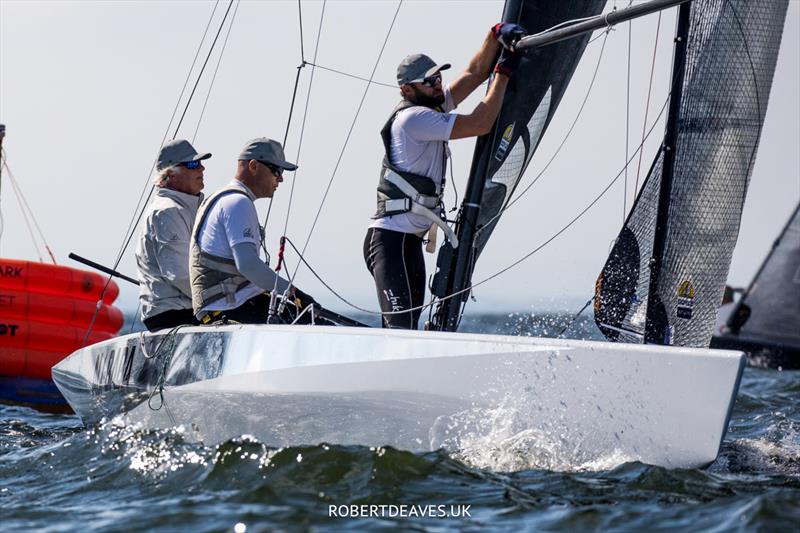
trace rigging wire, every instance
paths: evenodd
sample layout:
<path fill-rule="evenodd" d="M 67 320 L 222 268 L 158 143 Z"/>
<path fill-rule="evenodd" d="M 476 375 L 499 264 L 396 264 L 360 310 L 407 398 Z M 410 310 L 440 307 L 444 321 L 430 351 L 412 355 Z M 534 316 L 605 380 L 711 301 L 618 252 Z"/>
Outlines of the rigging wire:
<path fill-rule="evenodd" d="M 212 91 L 221 63 L 233 25 L 234 25 L 239 6 L 240 6 L 240 0 L 236 0 L 236 5 L 222 45 L 215 69 L 206 95 L 194 133 L 192 137 L 192 144 L 194 144 L 196 138 Z"/>
<path fill-rule="evenodd" d="M 40 250 L 28 220 L 28 214 L 33 224 L 45 250 L 49 256 L 53 264 L 57 264 L 55 257 L 41 229 L 33 211 L 30 206 L 16 178 L 8 165 L 6 153 L 2 163 L 6 170 L 8 175 L 14 192 L 19 203 L 23 218 L 28 228 L 29 232 L 40 262 L 43 262 Z"/>
<path fill-rule="evenodd" d="M 654 46 L 652 63 L 648 88 L 647 102 L 645 108 L 645 115 L 643 123 L 643 137 L 646 126 L 649 110 L 652 88 L 653 79 L 655 68 L 661 22 L 663 12 L 659 11 Z M 634 191 L 638 191 L 638 186 L 640 175 L 643 151 L 640 151 L 638 160 L 636 178 Z"/>
<path fill-rule="evenodd" d="M 299 15 L 298 19 L 300 27 L 300 41 L 301 62 L 297 69 L 291 104 L 284 137 L 284 150 L 285 150 L 292 119 L 301 70 L 308 64 L 305 59 L 304 51 L 303 34 L 302 12 L 300 0 L 298 0 L 298 11 Z M 296 165 L 299 161 L 305 127 L 311 91 L 313 84 L 315 68 L 312 66 L 307 92 L 298 144 L 295 159 Z M 314 61 L 316 59 L 318 52 L 327 1 L 323 0 L 318 27 L 314 52 Z M 285 235 L 292 204 L 296 179 L 298 174 L 295 170 L 295 179 L 291 180 L 289 199 L 285 221 L 283 234 Z M 274 198 L 270 198 L 267 211 L 264 222 L 262 226 L 263 232 L 265 235 L 271 213 Z"/>
<path fill-rule="evenodd" d="M 314 83 L 316 68 L 312 65 L 309 81 L 306 93 L 306 97 L 304 107 L 295 159 L 295 164 L 299 164 L 303 144 L 312 88 Z M 315 44 L 313 59 L 315 63 L 319 52 L 319 46 L 321 41 L 321 37 L 327 1 L 325 0 L 322 5 Z M 295 179 L 291 180 L 290 194 L 287 206 L 286 216 L 284 220 L 284 226 L 282 235 L 286 235 L 288 228 L 288 224 L 291 213 L 296 182 L 297 173 L 295 173 Z M 272 199 L 270 202 L 270 210 L 272 206 Z M 302 62 L 306 63 L 304 57 Z M 268 211 L 267 217 L 270 215 Z"/>
<path fill-rule="evenodd" d="M 39 262 L 43 262 L 42 255 L 37 241 L 35 237 L 29 217 L 24 207 L 20 196 L 20 192 L 11 172 L 4 160 L 4 164 L 12 186 L 12 190 L 16 196 L 24 222 L 38 258 Z"/>
<path fill-rule="evenodd" d="M 362 108 L 373 79 L 389 39 L 403 3 L 403 0 L 399 0 L 398 4 L 385 38 L 374 65 L 368 82 L 363 93 L 355 115 L 352 122 L 327 186 L 304 245 L 302 252 L 304 255 L 312 236 L 335 177 Z M 297 275 L 297 270 L 295 270 L 293 278 Z"/>
<path fill-rule="evenodd" d="M 153 160 L 147 181 L 144 186 L 124 239 L 114 263 L 113 269 L 117 270 L 122 258 L 133 237 L 145 210 L 145 206 L 151 197 L 155 187 L 151 184 L 144 202 L 142 200 L 148 187 L 152 173 L 157 161 Z M 215 47 L 217 41 L 226 21 L 234 0 L 230 0 L 228 7 L 218 29 L 215 37 L 209 49 L 202 67 L 197 76 L 197 80 L 185 104 L 184 111 L 173 136 L 175 138 L 193 98 L 196 89 Z M 161 147 L 167 137 L 193 71 L 217 8 L 218 0 L 214 7 L 200 42 L 188 74 L 162 139 Z M 96 308 L 88 328 L 81 347 L 86 346 L 91 332 L 100 310 L 103 298 L 113 277 L 109 275 L 98 299 Z"/>
<path fill-rule="evenodd" d="M 627 66 L 626 91 L 626 116 L 625 139 L 625 161 L 629 156 L 629 144 L 630 122 L 630 106 L 631 54 L 632 32 L 632 21 L 628 21 Z M 628 176 L 628 171 L 626 166 L 624 179 L 623 198 L 622 223 L 624 224 L 627 212 L 627 198 Z"/>
<path fill-rule="evenodd" d="M 391 88 L 396 90 L 399 87 L 395 84 L 390 84 L 376 81 L 339 70 L 327 67 L 317 64 L 308 62 L 308 64 L 316 67 L 323 70 L 339 74 L 348 77 L 372 83 L 372 84 L 386 87 Z"/>
<path fill-rule="evenodd" d="M 201 50 L 219 3 L 219 0 L 216 0 L 215 4 L 195 53 L 192 63 L 186 77 L 178 98 L 173 109 L 171 116 L 163 134 L 159 147 L 163 146 L 171 128 L 189 82 Z M 150 178 L 155 168 L 156 162 L 155 159 L 152 163 L 135 208 L 132 215 L 129 225 L 125 232 L 126 236 L 132 232 L 138 224 L 141 215 L 137 216 L 142 208 L 143 202 L 146 203 L 152 193 L 152 187 L 147 188 L 150 183 Z M 124 242 L 118 253 L 117 262 L 119 262 L 127 246 L 127 242 Z M 150 194 L 147 194 L 149 189 Z"/>

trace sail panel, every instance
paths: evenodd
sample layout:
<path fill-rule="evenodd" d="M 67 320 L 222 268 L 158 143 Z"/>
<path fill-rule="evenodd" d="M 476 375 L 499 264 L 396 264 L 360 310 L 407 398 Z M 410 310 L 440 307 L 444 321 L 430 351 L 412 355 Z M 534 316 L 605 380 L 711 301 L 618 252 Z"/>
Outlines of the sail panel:
<path fill-rule="evenodd" d="M 484 177 L 484 187 L 474 244 L 475 258 L 480 254 L 499 220 L 502 209 L 506 206 L 532 158 L 542 136 L 554 114 L 587 44 L 590 36 L 586 35 L 528 51 L 509 82 L 497 123 L 496 134 L 482 137 L 476 145 L 470 180 L 489 164 Z M 538 0 L 510 1 L 506 4 L 504 20 L 518 22 L 532 35 L 566 21 L 596 15 L 601 12 L 607 0 L 585 0 L 581 2 L 564 2 L 560 0 Z"/>
<path fill-rule="evenodd" d="M 676 124 L 673 173 L 670 187 L 664 251 L 660 258 L 655 259 L 659 269 L 655 294 L 649 294 L 651 260 L 662 171 L 657 158 L 619 238 L 636 237 L 640 257 L 628 259 L 638 261 L 636 291 L 629 296 L 615 292 L 614 282 L 605 286 L 604 281 L 621 278 L 634 270 L 633 265 L 620 265 L 619 258 L 610 257 L 598 281 L 595 319 L 610 339 L 643 342 L 644 337 L 620 337 L 617 327 L 644 335 L 644 314 L 658 327 L 659 341 L 684 346 L 708 347 L 738 233 L 742 209 L 767 107 L 788 1 L 753 2 L 745 0 L 694 0 L 691 5 L 682 93 Z M 653 309 L 645 309 L 648 298 Z"/>

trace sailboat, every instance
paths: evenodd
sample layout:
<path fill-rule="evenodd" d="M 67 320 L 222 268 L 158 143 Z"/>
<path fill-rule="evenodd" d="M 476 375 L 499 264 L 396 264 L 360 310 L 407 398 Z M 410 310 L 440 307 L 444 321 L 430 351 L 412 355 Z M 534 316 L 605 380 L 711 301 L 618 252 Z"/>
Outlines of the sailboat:
<path fill-rule="evenodd" d="M 329 443 L 400 447 L 408 450 L 459 449 L 497 434 L 492 419 L 513 420 L 518 434 L 545 439 L 579 462 L 612 456 L 670 467 L 695 467 L 714 461 L 724 436 L 745 361 L 743 353 L 686 345 L 680 333 L 665 326 L 636 344 L 456 333 L 476 261 L 532 157 L 589 39 L 587 32 L 660 8 L 681 4 L 675 55 L 673 96 L 665 140 L 658 168 L 680 168 L 685 156 L 674 132 L 691 125 L 680 120 L 682 107 L 708 74 L 731 75 L 742 67 L 729 55 L 746 39 L 757 69 L 762 119 L 787 2 L 757 3 L 733 0 L 657 0 L 599 17 L 605 1 L 507 0 L 502 20 L 524 25 L 532 34 L 517 43 L 519 49 L 530 47 L 508 89 L 501 113 L 491 133 L 477 141 L 467 193 L 456 223 L 460 247 L 442 246 L 432 292 L 440 300 L 425 332 L 327 326 L 237 325 L 183 327 L 170 331 L 129 335 L 79 350 L 53 368 L 53 379 L 86 425 L 115 417 L 146 427 L 181 427 L 186 436 L 211 444 L 246 434 L 272 445 Z M 709 124 L 693 123 L 719 134 L 740 126 L 709 116 Z M 710 144 L 723 172 L 727 161 L 738 162 L 736 154 Z M 738 17 L 734 9 L 759 30 L 754 34 L 732 26 Z M 705 288 L 694 296 L 695 319 L 702 322 Z M 728 46 L 719 51 L 718 35 L 730 31 Z M 669 197 L 656 204 L 667 211 Z M 662 246 L 673 246 L 671 234 Z"/>
<path fill-rule="evenodd" d="M 798 204 L 751 282 L 737 301 L 733 303 L 721 330 L 714 333 L 711 343 L 712 347 L 746 351 L 751 365 L 787 369 L 800 369 L 800 279 L 800 204 Z"/>

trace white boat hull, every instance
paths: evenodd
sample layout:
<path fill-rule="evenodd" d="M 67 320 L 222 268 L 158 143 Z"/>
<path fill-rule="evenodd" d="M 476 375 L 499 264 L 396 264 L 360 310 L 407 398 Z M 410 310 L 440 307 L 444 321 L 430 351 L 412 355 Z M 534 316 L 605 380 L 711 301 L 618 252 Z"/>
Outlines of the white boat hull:
<path fill-rule="evenodd" d="M 127 335 L 77 351 L 52 369 L 56 384 L 85 424 L 123 413 L 127 421 L 158 429 L 182 424 L 190 436 L 211 445 L 246 433 L 274 446 L 327 443 L 393 446 L 418 452 L 444 447 L 456 451 L 491 439 L 512 439 L 534 431 L 584 463 L 614 454 L 630 460 L 671 467 L 697 467 L 715 460 L 725 431 L 745 360 L 740 352 L 487 335 L 305 326 L 221 326 L 184 328 L 176 334 L 174 353 L 165 366 L 165 352 L 152 354 L 163 335 Z M 147 401 L 163 374 L 163 408 L 159 393 Z M 142 341 L 147 351 L 154 359 L 144 358 Z"/>

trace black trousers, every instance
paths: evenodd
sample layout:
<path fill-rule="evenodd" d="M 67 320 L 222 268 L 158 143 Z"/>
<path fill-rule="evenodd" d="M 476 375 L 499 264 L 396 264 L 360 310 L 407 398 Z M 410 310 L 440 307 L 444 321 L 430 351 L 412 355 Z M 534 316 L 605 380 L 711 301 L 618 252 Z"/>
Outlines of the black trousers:
<path fill-rule="evenodd" d="M 199 323 L 195 317 L 192 309 L 184 309 L 180 310 L 170 310 L 148 318 L 142 321 L 150 332 L 163 329 L 170 329 L 179 325 L 198 325 Z"/>
<path fill-rule="evenodd" d="M 425 266 L 422 247 L 422 238 L 417 235 L 376 228 L 369 228 L 364 241 L 363 251 L 366 264 L 375 281 L 380 307 L 384 313 L 402 311 L 423 305 L 425 294 Z M 421 308 L 411 312 L 383 315 L 383 327 L 388 328 L 417 329 Z"/>

